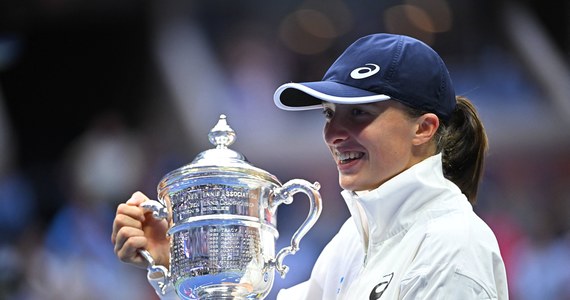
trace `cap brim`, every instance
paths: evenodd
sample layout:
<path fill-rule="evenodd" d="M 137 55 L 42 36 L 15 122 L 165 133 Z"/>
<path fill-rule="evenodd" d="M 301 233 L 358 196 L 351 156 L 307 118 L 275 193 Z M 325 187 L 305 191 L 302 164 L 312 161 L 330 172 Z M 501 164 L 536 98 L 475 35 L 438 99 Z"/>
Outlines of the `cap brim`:
<path fill-rule="evenodd" d="M 319 81 L 317 82 L 293 83 L 287 83 L 280 86 L 274 94 L 274 102 L 280 109 L 292 111 L 308 110 L 313 109 L 318 109 L 322 107 L 322 102 L 329 102 L 339 104 L 360 104 L 369 103 L 387 100 L 391 98 L 390 96 L 375 93 L 361 89 L 331 81 Z"/>

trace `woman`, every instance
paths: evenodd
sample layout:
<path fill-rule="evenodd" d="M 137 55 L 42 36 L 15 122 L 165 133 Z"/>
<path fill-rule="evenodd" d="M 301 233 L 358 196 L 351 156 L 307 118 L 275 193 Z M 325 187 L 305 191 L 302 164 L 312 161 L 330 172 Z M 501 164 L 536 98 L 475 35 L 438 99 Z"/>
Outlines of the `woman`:
<path fill-rule="evenodd" d="M 471 204 L 475 202 L 487 144 L 484 129 L 474 108 L 466 98 L 456 97 L 447 68 L 437 53 L 420 41 L 405 36 L 385 34 L 376 34 L 361 38 L 347 48 L 328 70 L 321 82 L 287 83 L 278 88 L 274 97 L 277 106 L 286 110 L 322 109 L 325 117 L 324 138 L 337 164 L 342 194 L 352 215 L 319 256 L 308 281 L 280 292 L 279 299 L 508 299 L 505 269 L 495 237 L 489 228 L 473 211 Z M 141 230 L 137 231 L 139 243 L 125 243 L 129 236 L 116 233 L 125 221 L 115 222 L 114 239 L 118 256 L 126 262 L 142 262 L 136 255 L 136 249 L 146 245 Z M 139 194 L 132 202 L 136 204 L 145 199 Z M 119 206 L 117 220 L 122 212 Z"/>

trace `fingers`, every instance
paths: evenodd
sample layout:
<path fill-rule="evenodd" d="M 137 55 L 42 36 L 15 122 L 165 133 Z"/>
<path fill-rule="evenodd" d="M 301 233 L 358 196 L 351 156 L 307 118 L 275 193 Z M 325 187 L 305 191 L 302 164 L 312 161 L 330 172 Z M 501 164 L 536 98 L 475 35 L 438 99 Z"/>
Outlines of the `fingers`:
<path fill-rule="evenodd" d="M 118 232 L 121 228 L 125 226 L 132 227 L 141 228 L 142 224 L 141 223 L 145 221 L 145 218 L 143 209 L 139 207 L 140 204 L 148 199 L 142 192 L 137 192 L 132 195 L 130 199 L 125 203 L 120 204 L 117 208 L 116 215 L 115 219 L 113 223 L 113 227 L 111 239 L 113 243 L 116 243 L 116 236 Z"/>
<path fill-rule="evenodd" d="M 131 227 L 122 227 L 118 232 L 114 250 L 119 259 L 124 262 L 139 265 L 144 268 L 144 264 L 141 258 L 138 254 L 137 250 L 143 248 L 147 247 L 147 240 L 144 236 L 144 232 L 140 229 Z"/>
<path fill-rule="evenodd" d="M 115 224 L 130 224 L 126 226 L 119 225 L 114 233 L 114 251 L 117 256 L 122 262 L 129 263 L 142 268 L 146 267 L 147 263 L 138 253 L 138 249 L 143 249 L 148 247 L 148 240 L 139 221 L 123 215 L 118 215 Z"/>
<path fill-rule="evenodd" d="M 144 237 L 144 233 L 142 229 L 131 227 L 122 227 L 118 232 L 116 237 L 116 241 L 114 247 L 116 254 L 124 250 L 128 252 L 133 252 L 138 248 L 146 246 L 146 238 Z M 134 249 L 127 249 L 130 247 L 134 247 Z"/>
<path fill-rule="evenodd" d="M 142 229 L 142 222 L 144 222 L 145 217 L 142 209 L 138 207 L 129 206 L 126 204 L 120 204 L 117 209 L 117 212 L 113 223 L 113 227 L 111 239 L 113 243 L 116 243 L 117 234 L 120 229 L 124 227 L 132 227 Z"/>
<path fill-rule="evenodd" d="M 114 245 L 114 251 L 120 260 L 143 268 L 147 267 L 147 263 L 138 253 L 138 249 L 146 249 L 152 253 L 154 257 L 158 257 L 160 261 L 168 261 L 169 253 L 169 240 L 167 237 L 168 221 L 164 220 L 159 220 L 155 219 L 151 216 L 145 216 L 145 211 L 140 205 L 144 202 L 150 199 L 140 192 L 135 192 L 130 199 L 118 206 L 113 224 L 111 239 Z"/>

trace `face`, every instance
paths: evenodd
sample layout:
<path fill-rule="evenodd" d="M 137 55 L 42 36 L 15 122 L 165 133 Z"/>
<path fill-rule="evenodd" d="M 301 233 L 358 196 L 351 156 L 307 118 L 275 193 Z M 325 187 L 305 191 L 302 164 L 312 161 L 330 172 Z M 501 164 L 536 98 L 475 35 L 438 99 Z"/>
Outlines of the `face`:
<path fill-rule="evenodd" d="M 323 111 L 326 121 L 324 128 L 324 138 L 338 167 L 340 186 L 345 189 L 355 191 L 370 190 L 376 188 L 388 180 L 416 163 L 413 153 L 413 144 L 418 128 L 417 121 L 409 116 L 404 109 L 403 105 L 393 99 L 369 104 L 347 105 L 342 105 L 330 103 L 323 103 Z"/>

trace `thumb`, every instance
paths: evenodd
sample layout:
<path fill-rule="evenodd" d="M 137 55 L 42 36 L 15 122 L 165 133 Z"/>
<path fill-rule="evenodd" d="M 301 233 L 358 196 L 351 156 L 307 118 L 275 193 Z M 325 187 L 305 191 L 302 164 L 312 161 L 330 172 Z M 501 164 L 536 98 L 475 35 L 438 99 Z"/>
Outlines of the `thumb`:
<path fill-rule="evenodd" d="M 126 201 L 126 204 L 133 206 L 138 206 L 142 203 L 150 199 L 140 191 L 136 191 L 131 197 L 131 198 Z"/>

